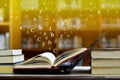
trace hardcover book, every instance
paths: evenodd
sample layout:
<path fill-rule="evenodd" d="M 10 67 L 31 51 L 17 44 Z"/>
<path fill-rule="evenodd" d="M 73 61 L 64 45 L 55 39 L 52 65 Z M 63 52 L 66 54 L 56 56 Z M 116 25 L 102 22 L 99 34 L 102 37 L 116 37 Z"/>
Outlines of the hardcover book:
<path fill-rule="evenodd" d="M 120 67 L 93 67 L 92 70 L 92 75 L 120 75 Z"/>
<path fill-rule="evenodd" d="M 91 63 L 92 67 L 120 67 L 120 64 L 117 63 L 120 63 L 120 49 L 118 48 L 103 48 L 105 49 L 101 49 L 93 50 L 91 53 L 92 61 L 91 59 L 92 65 Z"/>
<path fill-rule="evenodd" d="M 106 48 L 102 49 L 96 49 L 91 52 L 91 55 L 92 59 L 120 59 L 120 49 L 118 48 Z"/>
<path fill-rule="evenodd" d="M 15 63 L 2 63 L 4 64 L 0 63 L 0 74 L 4 74 L 13 73 L 13 69 L 16 64 L 21 64 L 23 62 L 19 62 Z"/>
<path fill-rule="evenodd" d="M 0 56 L 4 56 L 15 55 L 21 55 L 22 53 L 22 49 L 10 49 L 6 50 L 0 50 Z"/>
<path fill-rule="evenodd" d="M 92 61 L 91 62 L 93 63 L 91 63 L 92 67 L 120 67 L 120 64 L 117 63 L 120 63 L 120 58 L 118 59 L 116 59 L 112 58 L 114 59 L 92 59 Z"/>
<path fill-rule="evenodd" d="M 7 64 L 9 65 L 5 64 L 7 65 L 3 64 L 4 65 L 0 64 L 0 74 L 11 73 L 13 73 L 13 66 L 15 65 L 11 64 Z"/>
<path fill-rule="evenodd" d="M 104 33 L 94 41 L 93 42 L 88 48 L 83 48 L 75 49 L 63 52 L 62 54 L 55 58 L 55 57 L 52 53 L 48 52 L 43 53 L 36 56 L 26 61 L 19 65 L 15 65 L 14 68 L 14 73 L 19 74 L 62 74 L 60 73 L 64 74 L 63 73 L 67 74 L 65 73 L 70 73 L 80 60 L 85 57 L 88 53 L 90 53 L 93 48 L 96 44 L 106 33 L 106 32 Z"/>
<path fill-rule="evenodd" d="M 17 55 L 11 56 L 13 55 L 9 56 L 0 56 L 0 64 L 3 63 L 15 63 L 24 61 L 24 55 L 22 53 L 21 55 Z"/>
<path fill-rule="evenodd" d="M 120 61 L 120 49 L 116 48 L 105 48 L 103 49 L 98 49 L 91 52 L 91 58 L 92 56 L 91 63 L 92 61 L 91 66 L 91 70 L 92 68 L 91 73 L 94 75 L 119 75 L 120 73 L 120 63 L 119 65 Z"/>
<path fill-rule="evenodd" d="M 16 65 L 14 68 L 14 72 L 17 73 L 21 72 L 21 71 L 23 72 L 22 70 L 24 70 L 24 72 L 27 72 L 31 73 L 28 71 L 33 70 L 31 71 L 36 70 L 33 72 L 37 73 L 36 72 L 40 73 L 38 72 L 39 70 L 41 74 L 42 73 L 47 72 L 42 70 L 49 70 L 49 71 L 51 70 L 52 72 L 57 71 L 54 73 L 58 72 L 61 73 L 63 72 L 64 74 L 64 70 L 59 71 L 58 68 L 62 67 L 61 68 L 63 67 L 61 66 L 66 67 L 70 67 L 72 65 L 71 62 L 73 60 L 76 58 L 76 59 L 83 53 L 85 53 L 89 50 L 86 48 L 79 48 L 81 49 L 76 49 L 64 52 L 60 55 L 57 57 L 55 57 L 53 53 L 49 52 L 45 52 L 38 55 L 26 61 L 19 65 Z M 17 70 L 21 70 L 19 71 Z"/>

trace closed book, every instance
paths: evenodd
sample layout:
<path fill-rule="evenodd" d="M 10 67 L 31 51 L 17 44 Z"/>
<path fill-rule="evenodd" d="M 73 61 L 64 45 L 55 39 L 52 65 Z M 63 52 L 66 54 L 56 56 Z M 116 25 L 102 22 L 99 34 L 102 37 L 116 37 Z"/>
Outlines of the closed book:
<path fill-rule="evenodd" d="M 6 50 L 0 50 L 0 56 L 4 56 L 11 55 L 18 55 L 22 54 L 22 49 L 10 49 Z"/>
<path fill-rule="evenodd" d="M 120 49 L 112 48 L 107 48 L 103 49 L 93 50 L 91 54 L 92 59 L 97 59 L 95 58 L 99 59 L 97 58 L 108 59 L 114 59 L 112 58 L 116 59 L 120 59 Z"/>
<path fill-rule="evenodd" d="M 120 67 L 92 67 L 92 71 L 91 69 L 92 75 L 120 75 Z"/>
<path fill-rule="evenodd" d="M 21 64 L 23 62 L 19 62 L 14 64 L 13 63 L 1 64 L 0 65 L 0 73 L 2 74 L 9 73 L 13 73 L 13 69 L 16 64 Z"/>
<path fill-rule="evenodd" d="M 93 67 L 120 67 L 120 63 L 119 65 L 120 61 L 120 59 L 92 59 L 91 62 L 92 62 L 91 65 Z"/>
<path fill-rule="evenodd" d="M 13 69 L 14 65 L 0 65 L 0 73 L 13 73 Z"/>
<path fill-rule="evenodd" d="M 11 56 L 13 55 L 9 56 L 0 56 L 0 63 L 14 63 L 22 61 L 24 61 L 24 55 L 22 53 L 21 55 L 17 55 Z"/>

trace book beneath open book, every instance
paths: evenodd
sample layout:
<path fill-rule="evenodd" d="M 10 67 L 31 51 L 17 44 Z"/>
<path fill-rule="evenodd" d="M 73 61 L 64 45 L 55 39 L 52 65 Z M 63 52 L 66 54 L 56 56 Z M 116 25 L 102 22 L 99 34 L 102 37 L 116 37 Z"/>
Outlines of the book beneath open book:
<path fill-rule="evenodd" d="M 46 52 L 38 55 L 26 61 L 19 65 L 15 65 L 14 69 L 14 73 L 24 74 L 28 73 L 26 74 L 37 74 L 35 73 L 40 74 L 38 73 L 42 74 L 46 73 L 44 74 L 54 73 L 52 74 L 56 73 L 54 74 L 59 73 L 70 73 L 80 60 L 84 58 L 88 53 L 90 53 L 93 48 L 96 44 L 105 34 L 105 33 L 99 37 L 94 41 L 93 42 L 88 48 L 83 48 L 75 49 L 67 51 L 66 51 L 62 53 L 57 57 L 56 57 L 50 52 Z"/>

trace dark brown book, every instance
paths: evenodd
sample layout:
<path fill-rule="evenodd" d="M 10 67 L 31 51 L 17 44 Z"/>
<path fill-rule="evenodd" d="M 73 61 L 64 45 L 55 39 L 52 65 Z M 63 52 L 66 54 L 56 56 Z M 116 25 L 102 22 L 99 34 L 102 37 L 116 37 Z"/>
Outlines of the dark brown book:
<path fill-rule="evenodd" d="M 23 74 L 54 74 L 59 73 L 57 74 L 66 73 L 70 73 L 73 69 L 78 63 L 81 59 L 82 59 L 89 53 L 90 53 L 93 48 L 97 43 L 106 33 L 106 32 L 104 33 L 94 41 L 93 42 L 88 48 L 83 48 L 75 49 L 63 52 L 63 53 L 56 58 L 55 57 L 52 53 L 48 52 L 41 54 L 38 55 L 26 61 L 19 65 L 16 65 L 14 68 L 14 73 Z M 54 60 L 49 60 L 52 59 Z"/>

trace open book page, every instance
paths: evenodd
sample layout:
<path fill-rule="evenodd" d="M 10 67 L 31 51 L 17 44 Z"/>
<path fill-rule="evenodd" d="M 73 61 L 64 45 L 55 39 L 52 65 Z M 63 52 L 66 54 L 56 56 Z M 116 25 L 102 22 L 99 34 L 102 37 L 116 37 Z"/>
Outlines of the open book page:
<path fill-rule="evenodd" d="M 55 57 L 53 53 L 49 52 L 45 52 L 43 53 L 38 55 L 30 59 L 19 65 L 16 65 L 15 68 L 51 68 L 52 65 L 55 60 Z M 33 67 L 33 65 L 34 65 L 34 66 Z"/>
<path fill-rule="evenodd" d="M 57 57 L 54 63 L 54 67 L 55 67 L 59 65 L 67 60 L 72 58 L 78 56 L 87 50 L 87 48 L 78 48 L 80 49 L 69 50 L 71 51 L 66 51 Z"/>
<path fill-rule="evenodd" d="M 45 52 L 43 53 L 38 55 L 38 56 L 45 57 L 45 59 L 48 59 L 49 63 L 53 65 L 54 62 L 56 58 L 54 54 L 50 52 Z M 43 58 L 42 60 L 44 60 Z"/>

